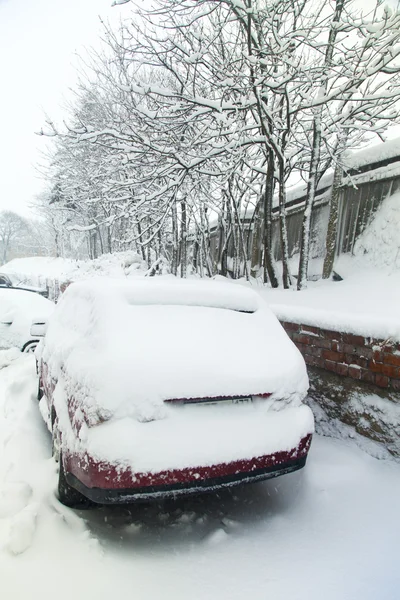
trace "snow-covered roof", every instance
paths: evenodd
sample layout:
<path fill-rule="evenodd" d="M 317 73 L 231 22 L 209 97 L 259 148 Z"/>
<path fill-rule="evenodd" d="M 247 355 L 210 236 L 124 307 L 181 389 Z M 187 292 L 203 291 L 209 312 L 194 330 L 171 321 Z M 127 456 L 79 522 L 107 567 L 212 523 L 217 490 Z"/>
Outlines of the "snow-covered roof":
<path fill-rule="evenodd" d="M 399 157 L 400 157 L 400 137 L 392 140 L 370 146 L 361 150 L 353 151 L 346 156 L 344 160 L 344 164 L 345 168 L 350 170 L 357 169 L 370 165 Z"/>

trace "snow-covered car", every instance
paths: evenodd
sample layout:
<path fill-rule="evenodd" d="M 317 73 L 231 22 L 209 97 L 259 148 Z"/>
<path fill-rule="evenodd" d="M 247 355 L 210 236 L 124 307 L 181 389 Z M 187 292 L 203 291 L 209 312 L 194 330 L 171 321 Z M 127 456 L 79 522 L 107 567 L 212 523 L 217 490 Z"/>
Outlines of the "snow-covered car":
<path fill-rule="evenodd" d="M 22 283 L 18 281 L 15 275 L 12 280 L 9 275 L 4 273 L 0 273 L 0 288 L 4 287 L 17 289 L 21 289 L 29 291 L 34 292 L 41 295 L 48 299 L 49 293 L 47 288 L 41 288 L 27 285 Z"/>
<path fill-rule="evenodd" d="M 40 340 L 44 336 L 47 319 L 53 311 L 55 306 L 53 302 L 39 295 L 27 290 L 4 287 L 0 287 L 0 349 L 5 349 L 16 347 L 25 352 L 34 352 Z"/>
<path fill-rule="evenodd" d="M 70 507 L 82 504 L 88 499 L 97 503 L 119 503 L 205 491 L 278 476 L 302 468 L 305 464 L 314 427 L 313 414 L 302 402 L 308 390 L 308 378 L 303 358 L 259 295 L 247 288 L 227 283 L 172 280 L 168 278 L 123 281 L 102 279 L 71 284 L 64 293 L 49 322 L 45 338 L 38 349 L 40 410 L 53 436 L 53 452 L 59 463 L 59 499 Z"/>

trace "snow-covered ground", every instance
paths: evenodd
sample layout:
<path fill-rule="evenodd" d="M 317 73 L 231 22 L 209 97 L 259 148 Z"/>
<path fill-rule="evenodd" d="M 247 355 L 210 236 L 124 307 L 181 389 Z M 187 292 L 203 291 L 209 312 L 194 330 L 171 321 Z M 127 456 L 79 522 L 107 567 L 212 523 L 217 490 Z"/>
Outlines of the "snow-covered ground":
<path fill-rule="evenodd" d="M 378 461 L 347 442 L 315 436 L 306 469 L 276 480 L 242 487 L 218 494 L 160 504 L 76 512 L 61 506 L 55 496 L 56 468 L 50 456 L 50 439 L 36 404 L 36 381 L 33 357 L 12 351 L 0 352 L 0 597 L 7 600 L 68 598 L 107 599 L 117 597 L 160 599 L 212 599 L 335 600 L 395 600 L 398 596 L 400 577 L 397 558 L 400 523 L 397 498 L 400 494 L 400 465 L 387 461 Z"/>

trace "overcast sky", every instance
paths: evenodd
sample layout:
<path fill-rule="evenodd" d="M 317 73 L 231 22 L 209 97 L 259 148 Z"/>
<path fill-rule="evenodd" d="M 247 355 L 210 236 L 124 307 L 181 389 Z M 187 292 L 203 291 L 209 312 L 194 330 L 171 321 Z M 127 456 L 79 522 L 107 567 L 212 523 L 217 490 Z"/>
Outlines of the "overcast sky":
<path fill-rule="evenodd" d="M 29 205 L 44 185 L 35 171 L 34 164 L 40 160 L 39 151 L 45 144 L 44 139 L 34 134 L 43 126 L 45 111 L 56 120 L 60 115 L 63 98 L 68 96 L 68 88 L 73 86 L 75 79 L 74 63 L 76 65 L 75 53 L 83 50 L 85 46 L 95 46 L 101 28 L 99 15 L 105 20 L 118 21 L 119 16 L 130 13 L 130 5 L 111 7 L 112 0 L 0 0 L 0 117 L 1 121 L 0 138 L 0 210 L 10 209 L 29 216 Z"/>
<path fill-rule="evenodd" d="M 40 160 L 40 151 L 45 148 L 46 140 L 34 134 L 44 125 L 44 112 L 57 121 L 62 115 L 61 105 L 68 96 L 68 88 L 73 87 L 76 76 L 74 67 L 77 63 L 76 53 L 82 53 L 85 47 L 97 45 L 101 28 L 99 18 L 117 24 L 119 18 L 130 13 L 130 4 L 112 7 L 112 0 L 0 0 L 0 117 L 1 121 L 0 138 L 0 210 L 10 209 L 29 216 L 29 206 L 44 185 L 34 167 Z M 396 4 L 398 0 L 387 0 L 391 4 Z M 394 135 L 400 135 L 398 128 Z"/>

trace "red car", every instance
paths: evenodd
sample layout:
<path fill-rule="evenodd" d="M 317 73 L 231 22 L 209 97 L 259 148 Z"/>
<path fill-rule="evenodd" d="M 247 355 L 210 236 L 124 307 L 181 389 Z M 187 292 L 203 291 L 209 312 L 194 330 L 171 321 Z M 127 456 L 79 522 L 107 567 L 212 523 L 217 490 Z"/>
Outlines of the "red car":
<path fill-rule="evenodd" d="M 53 435 L 53 453 L 59 464 L 59 498 L 65 505 L 78 506 L 90 502 L 111 504 L 214 490 L 218 488 L 275 477 L 302 468 L 305 464 L 314 428 L 313 414 L 302 402 L 307 392 L 308 380 L 303 358 L 258 294 L 247 288 L 229 283 L 182 281 L 167 278 L 118 281 L 102 279 L 72 284 L 65 292 L 49 321 L 46 336 L 38 350 L 40 409 Z"/>

